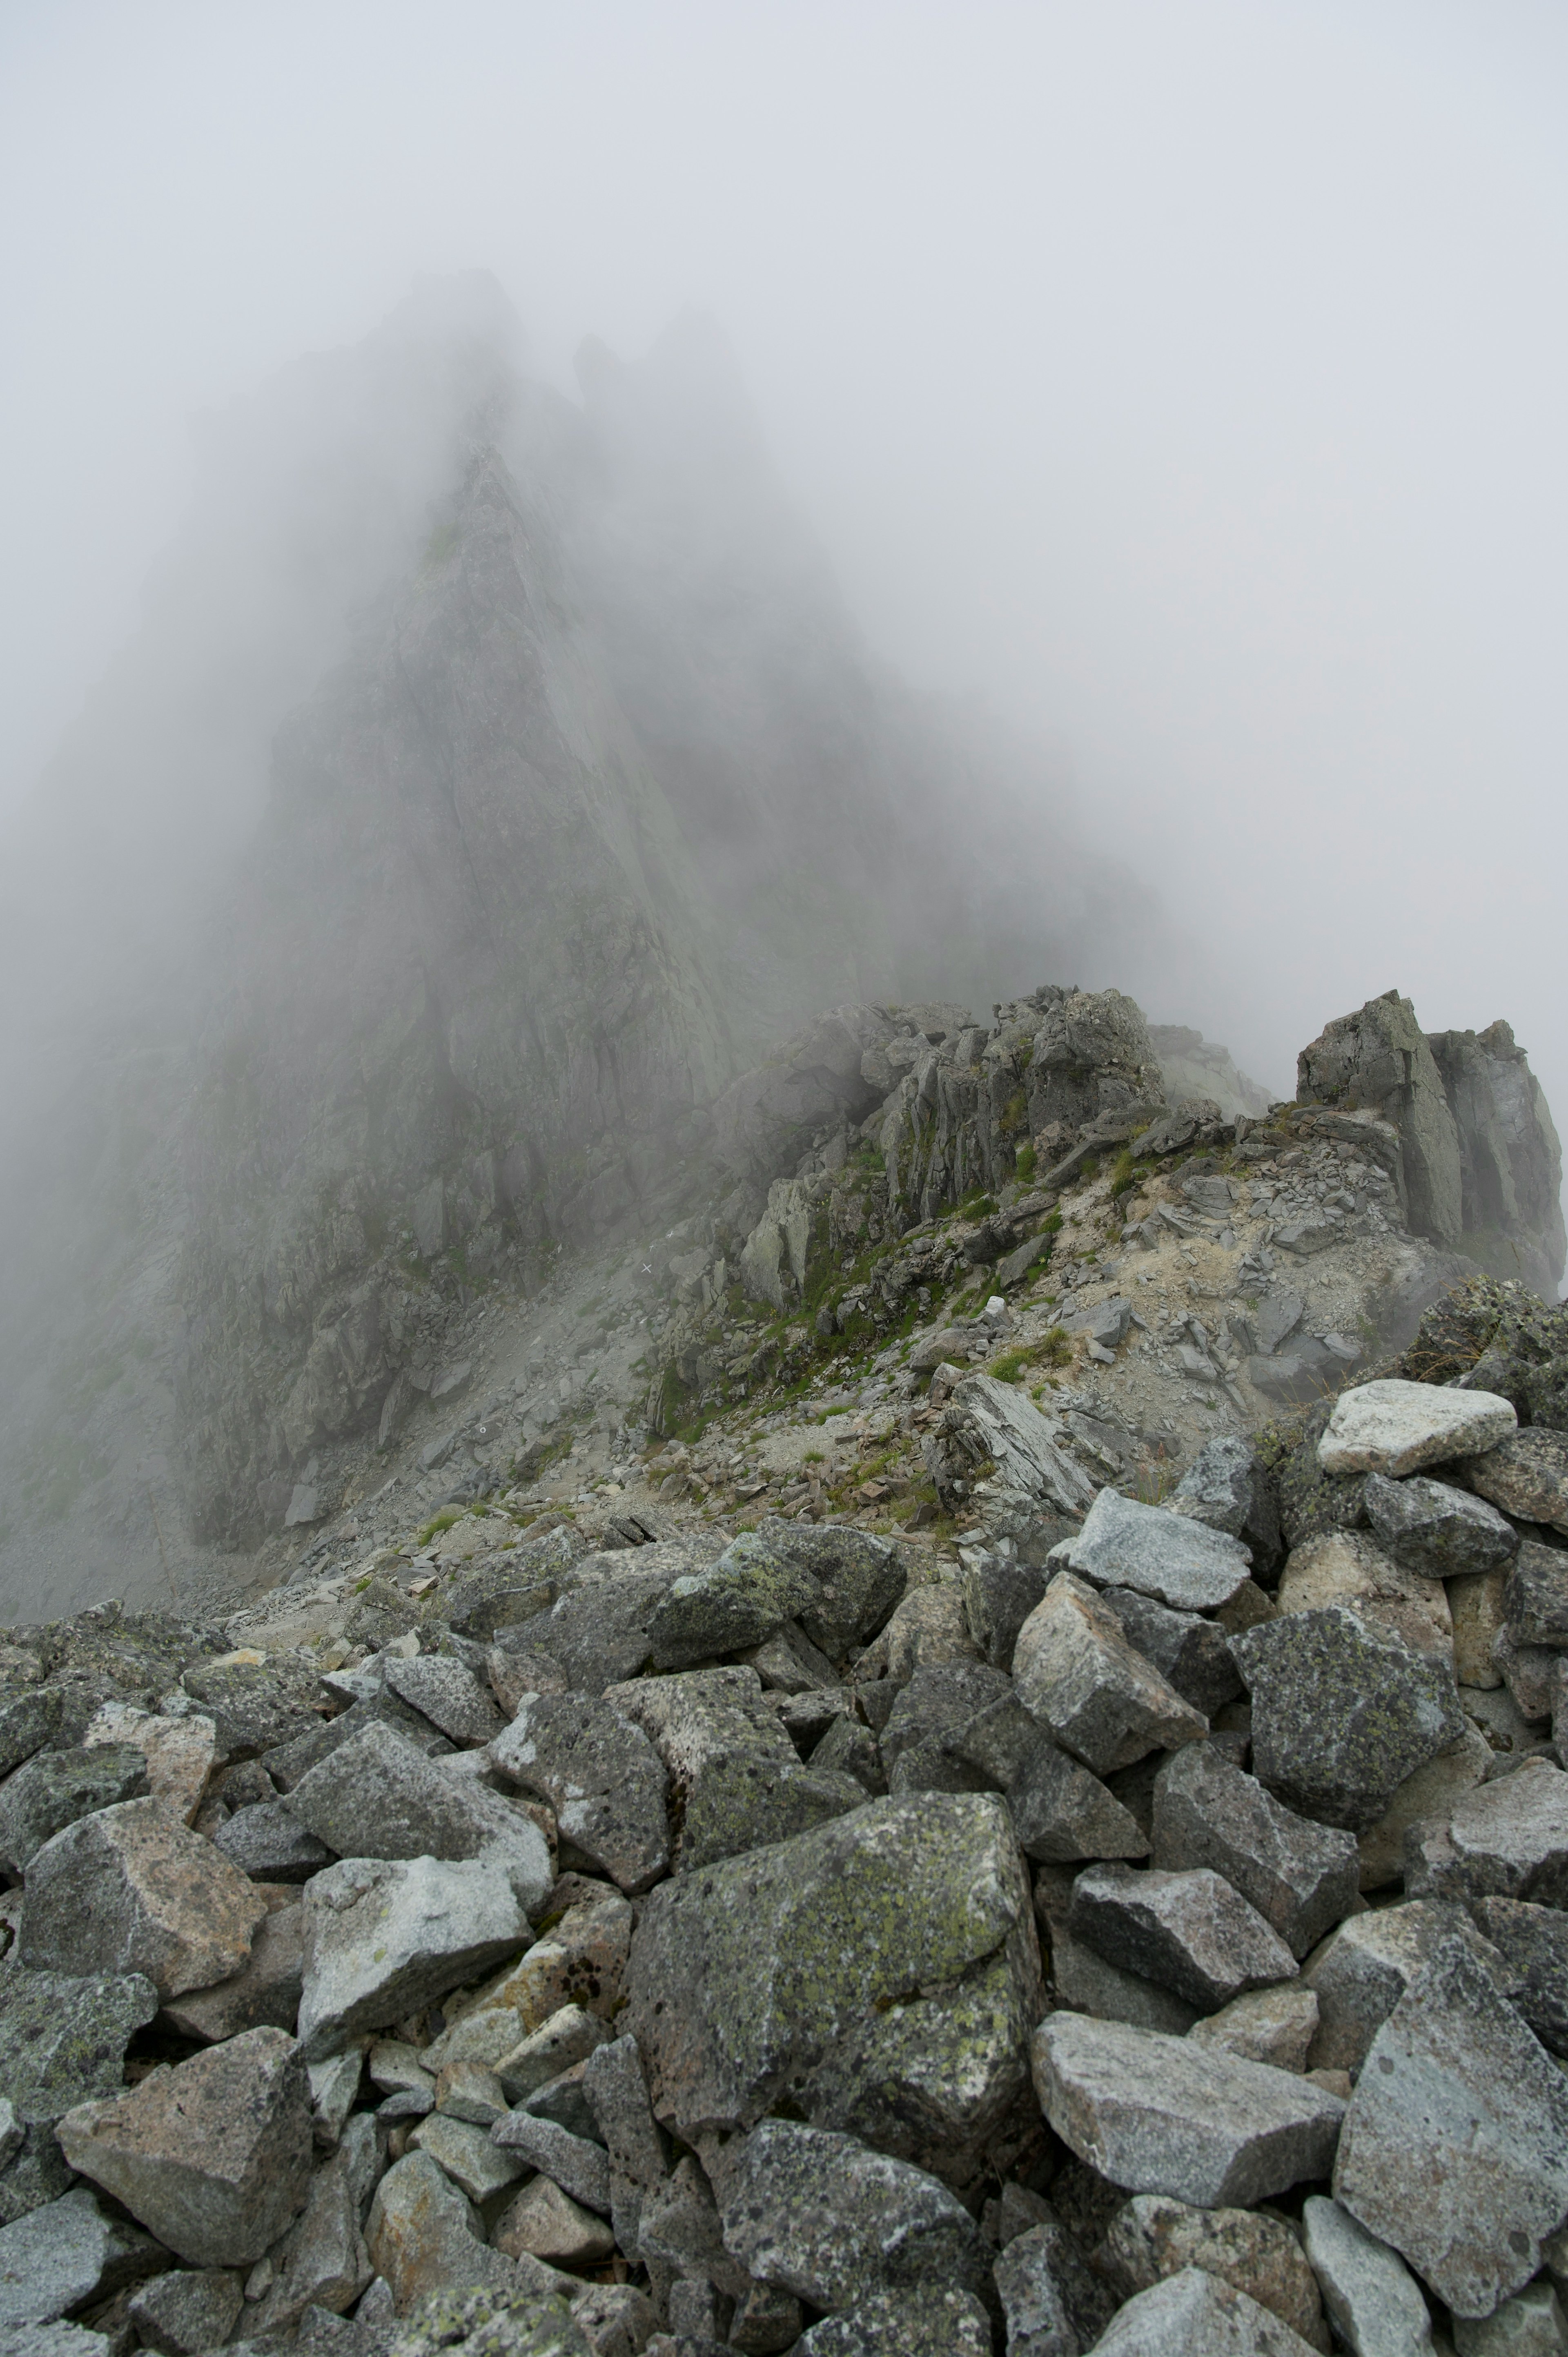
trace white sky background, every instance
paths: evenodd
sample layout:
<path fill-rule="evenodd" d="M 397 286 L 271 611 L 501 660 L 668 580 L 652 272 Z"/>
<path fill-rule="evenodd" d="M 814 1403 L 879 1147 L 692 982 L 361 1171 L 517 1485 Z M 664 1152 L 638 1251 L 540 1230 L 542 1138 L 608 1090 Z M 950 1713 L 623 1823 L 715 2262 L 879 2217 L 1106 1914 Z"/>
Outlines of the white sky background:
<path fill-rule="evenodd" d="M 1283 1094 L 1294 1087 L 1294 1051 L 1330 1017 L 1397 984 L 1429 1029 L 1510 1017 L 1568 1130 L 1564 853 L 1568 848 L 1568 11 L 1526 0 L 1032 0 L 596 4 L 596 0 L 0 0 L 0 810 L 23 793 L 134 613 L 138 585 L 182 506 L 190 421 L 304 350 L 357 339 L 426 271 L 492 267 L 527 321 L 534 367 L 562 384 L 585 331 L 631 355 L 688 302 L 715 310 L 734 339 L 784 473 L 803 497 L 869 636 L 918 683 L 973 691 L 1057 748 L 1076 781 L 1088 834 L 1130 860 L 1217 955 L 1208 1003 L 1145 1001 L 1155 1018 L 1197 1021 Z"/>

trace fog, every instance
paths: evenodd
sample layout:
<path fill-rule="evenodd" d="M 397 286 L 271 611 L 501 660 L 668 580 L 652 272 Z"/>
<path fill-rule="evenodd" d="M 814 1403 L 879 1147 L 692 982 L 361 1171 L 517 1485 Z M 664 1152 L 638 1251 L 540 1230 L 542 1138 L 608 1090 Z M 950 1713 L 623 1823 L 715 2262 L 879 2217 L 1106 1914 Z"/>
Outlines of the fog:
<path fill-rule="evenodd" d="M 1568 716 L 1559 682 L 1568 604 L 1568 330 L 1561 299 L 1568 231 L 1568 25 L 1545 5 L 86 5 L 0 11 L 0 232 L 7 300 L 0 440 L 5 541 L 0 811 L 17 808 L 134 625 L 146 581 L 188 503 L 205 430 L 296 356 L 362 339 L 423 274 L 489 268 L 524 320 L 531 370 L 564 388 L 585 333 L 632 356 L 693 304 L 724 322 L 775 457 L 871 643 L 917 685 L 959 692 L 1046 746 L 1086 833 L 1157 891 L 1190 950 L 1130 977 L 1155 1019 L 1196 1022 L 1283 1095 L 1296 1050 L 1329 1017 L 1397 985 L 1430 1029 L 1510 1018 L 1560 1117 L 1568 1110 L 1562 908 Z"/>

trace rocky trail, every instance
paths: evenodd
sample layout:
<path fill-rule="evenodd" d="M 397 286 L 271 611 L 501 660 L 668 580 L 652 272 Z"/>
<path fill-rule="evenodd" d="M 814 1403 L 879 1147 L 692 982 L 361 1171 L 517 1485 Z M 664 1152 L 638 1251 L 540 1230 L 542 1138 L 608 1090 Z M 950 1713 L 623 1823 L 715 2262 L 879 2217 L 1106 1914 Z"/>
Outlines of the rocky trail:
<path fill-rule="evenodd" d="M 1412 2351 L 1476 2357 L 1568 2346 L 1568 1314 L 1412 1224 L 1426 1154 L 1404 1104 L 1298 1099 L 1262 1116 L 1133 1094 L 1143 1028 L 1130 1002 L 1041 994 L 1031 1037 L 1079 1028 L 1010 1137 L 987 1109 L 1012 1103 L 1009 1031 L 858 1009 L 831 1018 L 872 1070 L 848 1102 L 817 1037 L 754 1077 L 709 1195 L 664 1232 L 559 1263 L 537 1290 L 432 1282 L 443 1322 L 365 1438 L 318 1447 L 241 1590 L 163 1611 L 117 1601 L 0 1636 L 0 2350 L 25 2357 L 263 2351 L 885 2357 Z M 1064 1071 L 1079 1101 L 1046 1119 Z"/>

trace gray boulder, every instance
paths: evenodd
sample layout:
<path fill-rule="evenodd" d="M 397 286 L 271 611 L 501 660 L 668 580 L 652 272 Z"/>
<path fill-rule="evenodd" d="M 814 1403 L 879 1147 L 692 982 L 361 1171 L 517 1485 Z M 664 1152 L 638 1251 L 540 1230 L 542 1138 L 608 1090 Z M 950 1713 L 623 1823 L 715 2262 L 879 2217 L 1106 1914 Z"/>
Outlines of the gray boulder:
<path fill-rule="evenodd" d="M 214 1721 L 219 1750 L 231 1760 L 257 1756 L 312 1729 L 321 1714 L 322 1703 L 314 1671 L 296 1656 L 278 1652 L 261 1662 L 220 1658 L 186 1669 L 181 1681 L 185 1690 Z"/>
<path fill-rule="evenodd" d="M 1496 1895 L 1559 1907 L 1568 1904 L 1568 1774 L 1541 1760 L 1530 1759 L 1510 1774 L 1468 1791 L 1449 1814 L 1443 1842 L 1452 1866 L 1430 1877 L 1437 1895 L 1470 1898 Z"/>
<path fill-rule="evenodd" d="M 994 2266 L 994 2282 L 1006 2321 L 1009 2357 L 1059 2357 L 1092 2347 L 1111 2319 L 1116 2302 L 1102 2280 L 1092 2273 L 1067 2229 L 1052 2215 L 1007 2240 Z"/>
<path fill-rule="evenodd" d="M 1318 1998 L 1319 2026 L 1308 2057 L 1311 2068 L 1346 2071 L 1358 2077 L 1375 2035 L 1438 1947 L 1452 1937 L 1464 1941 L 1501 1984 L 1513 1985 L 1505 1958 L 1478 1933 L 1460 1906 L 1424 1900 L 1412 1900 L 1353 1916 L 1333 1932 L 1305 1961 L 1301 1979 Z"/>
<path fill-rule="evenodd" d="M 1115 2214 L 1094 2260 L 1098 2269 L 1123 2298 L 1131 2298 L 1187 2268 L 1198 2267 L 1270 2310 L 1305 2341 L 1323 2350 L 1327 2343 L 1316 2283 L 1294 2230 L 1276 2216 L 1234 2208 L 1201 2209 L 1161 2196 L 1138 2195 Z"/>
<path fill-rule="evenodd" d="M 243 2277 L 228 2269 L 170 2270 L 146 2285 L 131 2300 L 127 2313 L 144 2346 L 164 2352 L 164 2357 L 197 2357 L 197 2352 L 218 2347 L 229 2340 L 243 2307 Z"/>
<path fill-rule="evenodd" d="M 950 2287 L 922 2283 L 916 2288 L 871 2290 L 836 2315 L 822 2318 L 794 2342 L 790 2357 L 992 2357 L 993 2341 L 987 2310 L 973 2294 Z M 740 2340 L 732 2336 L 731 2346 L 739 2349 L 775 2348 L 776 2341 Z"/>
<path fill-rule="evenodd" d="M 384 1658 L 383 1673 L 388 1688 L 401 1700 L 418 1711 L 453 1742 L 467 1748 L 481 1748 L 500 1732 L 504 1722 L 491 1697 L 462 1662 L 449 1654 L 424 1652 L 406 1661 L 390 1655 Z"/>
<path fill-rule="evenodd" d="M 1465 1730 L 1451 1665 L 1436 1655 L 1416 1651 L 1390 1631 L 1373 1627 L 1342 1605 L 1290 1614 L 1251 1629 L 1231 1641 L 1232 1653 L 1251 1696 L 1252 1760 L 1257 1778 L 1299 1813 L 1326 1824 L 1363 1832 L 1378 1822 L 1395 1789 L 1421 1765 L 1459 1740 Z"/>
<path fill-rule="evenodd" d="M 1018 1699 L 1060 1744 L 1100 1776 L 1131 1764 L 1155 1749 L 1177 1748 L 1208 1733 L 1207 1720 L 1188 1705 L 1128 1642 L 1115 1615 L 1090 1586 L 1069 1574 L 1058 1574 L 1020 1632 L 1015 1654 L 1015 1679 Z"/>
<path fill-rule="evenodd" d="M 1141 1503 L 1108 1488 L 1099 1492 L 1079 1532 L 1053 1547 L 1050 1560 L 1064 1564 L 1101 1587 L 1129 1587 L 1178 1611 L 1214 1610 L 1231 1600 L 1249 1577 L 1251 1551 L 1228 1534 L 1187 1516 Z"/>
<path fill-rule="evenodd" d="M 250 1957 L 238 1973 L 211 1986 L 169 2000 L 165 2008 L 166 2018 L 183 2036 L 215 2044 L 250 2029 L 268 2025 L 290 2030 L 295 2027 L 303 1988 L 304 1914 L 301 1906 L 290 1905 L 268 1913 L 254 1934 Z"/>
<path fill-rule="evenodd" d="M 1314 2194 L 1303 2204 L 1302 2223 L 1305 2252 L 1319 2284 L 1325 2306 L 1341 2341 L 1358 2357 L 1431 2357 L 1433 2347 L 1430 2313 L 1418 2286 L 1395 2251 L 1370 2234 L 1337 2202 Z"/>
<path fill-rule="evenodd" d="M 1043 1597 L 1049 1575 L 1042 1568 L 1025 1564 L 1017 1555 L 968 1548 L 963 1553 L 963 1609 L 970 1632 L 985 1661 L 997 1670 L 1011 1671 L 1016 1638 L 1026 1620 Z"/>
<path fill-rule="evenodd" d="M 219 1826 L 213 1836 L 214 1846 L 242 1873 L 252 1880 L 272 1883 L 300 1883 L 334 1860 L 338 1853 L 308 1830 L 285 1801 L 261 1802 L 237 1811 Z"/>
<path fill-rule="evenodd" d="M 122 2097 L 83 2104 L 60 2120 L 57 2132 L 70 2165 L 108 2190 L 178 2256 L 198 2267 L 250 2266 L 274 2244 L 306 2201 L 310 2175 L 312 2138 L 308 2089 L 302 2051 L 283 2031 L 263 2027 L 173 2066 L 161 2066 Z"/>
<path fill-rule="evenodd" d="M 267 1904 L 248 1880 L 207 1842 L 187 1829 L 163 1803 L 151 1798 L 123 1803 L 79 1820 L 48 1841 L 32 1859 L 17 1954 L 22 1964 L 61 1973 L 145 1974 L 166 1998 L 222 1980 L 243 1965 Z"/>
<path fill-rule="evenodd" d="M 779 1553 L 808 1573 L 817 1585 L 817 1594 L 802 1608 L 799 1622 L 807 1639 L 832 1662 L 842 1661 L 851 1646 L 875 1637 L 906 1591 L 908 1577 L 897 1548 L 867 1533 L 843 1525 L 784 1523 L 769 1518 L 758 1531 Z"/>
<path fill-rule="evenodd" d="M 458 1860 L 486 1857 L 514 1878 L 524 1908 L 537 1908 L 553 1880 L 546 1842 L 536 1825 L 500 1795 L 472 1778 L 459 1781 L 443 1771 L 394 1729 L 374 1722 L 312 1769 L 287 1796 L 285 1804 L 295 1819 L 338 1857 Z"/>
<path fill-rule="evenodd" d="M 1139 1871 L 1121 1863 L 1090 1867 L 1076 1879 L 1070 1920 L 1072 1931 L 1117 1965 L 1172 1989 L 1200 2008 L 1212 2011 L 1244 1991 L 1294 1977 L 1296 1962 L 1282 1940 L 1232 1887 L 1210 1868 Z"/>
<path fill-rule="evenodd" d="M 1487 1573 L 1506 1565 L 1519 1549 L 1519 1535 L 1509 1522 L 1482 1497 L 1422 1475 L 1394 1482 L 1375 1472 L 1368 1477 L 1364 1495 L 1368 1518 L 1380 1543 L 1396 1564 L 1424 1576 L 1442 1579 Z"/>
<path fill-rule="evenodd" d="M 0 1776 L 6 1777 L 52 1738 L 59 1725 L 63 1700 L 59 1687 L 47 1684 L 0 1693 Z"/>
<path fill-rule="evenodd" d="M 1316 1824 L 1287 1810 L 1262 1783 L 1227 1760 L 1210 1745 L 1194 1744 L 1178 1750 L 1163 1765 L 1155 1780 L 1152 1850 L 1155 1866 L 1174 1871 L 1207 1866 L 1224 1877 L 1299 1959 L 1357 1904 L 1360 1858 L 1354 1835 Z"/>
<path fill-rule="evenodd" d="M 1031 2043 L 1036 2089 L 1051 2127 L 1098 2173 L 1131 2192 L 1165 2193 L 1199 2207 L 1249 2204 L 1328 2172 L 1345 2106 L 1339 2099 L 1301 2077 L 1193 2044 L 1188 2040 L 1061 2011 L 1042 2021 Z"/>
<path fill-rule="evenodd" d="M 1029 1857 L 1047 1864 L 1069 1864 L 1085 1859 L 1122 1859 L 1146 1857 L 1150 1844 L 1136 1819 L 1095 1776 L 1036 1729 L 1007 1789 L 1007 1801 L 1020 1846 Z"/>
<path fill-rule="evenodd" d="M 1102 1589 L 1103 1599 L 1116 1614 L 1130 1644 L 1159 1671 L 1176 1693 L 1208 1718 L 1244 1691 L 1224 1629 L 1197 1613 L 1174 1611 L 1133 1589 L 1112 1587 Z"/>
<path fill-rule="evenodd" d="M 48 2323 L 140 2280 L 166 2265 L 166 2255 L 149 2236 L 108 2213 L 90 2188 L 77 2187 L 0 2229 L 0 2329 Z"/>
<path fill-rule="evenodd" d="M 678 1577 L 654 1609 L 649 1623 L 651 1660 L 659 1669 L 679 1669 L 760 1644 L 788 1620 L 802 1618 L 822 1594 L 814 1576 L 759 1533 L 742 1533 L 707 1569 Z"/>
<path fill-rule="evenodd" d="M 142 1751 L 127 1744 L 109 1743 L 83 1749 L 38 1752 L 0 1783 L 0 1864 L 14 1873 L 24 1873 L 37 1851 L 53 1835 L 86 1814 L 144 1795 L 148 1790 L 147 1760 Z"/>
<path fill-rule="evenodd" d="M 1251 1443 L 1240 1435 L 1219 1434 L 1203 1446 L 1166 1501 L 1169 1508 L 1243 1542 L 1251 1552 L 1253 1577 L 1266 1578 L 1278 1560 L 1283 1546 L 1278 1502 L 1268 1475 Z M 1298 1295 L 1288 1297 L 1296 1306 L 1289 1323 L 1276 1332 L 1271 1323 L 1272 1297 L 1264 1299 L 1253 1322 L 1260 1351 L 1271 1351 L 1303 1315 L 1305 1305 Z"/>
<path fill-rule="evenodd" d="M 158 1991 L 144 1975 L 71 1975 L 10 1964 L 5 1969 L 0 2009 L 0 2085 L 20 2122 L 51 2122 L 82 2102 L 120 2091 L 124 2053 L 132 2035 L 153 2019 L 158 2008 Z"/>
<path fill-rule="evenodd" d="M 1526 1539 L 1519 1547 L 1505 1584 L 1502 1612 L 1510 1640 L 1518 1647 L 1544 1647 L 1558 1651 L 1568 1648 L 1568 1552 Z M 29 1774 L 37 1762 L 18 1773 Z"/>
<path fill-rule="evenodd" d="M 1466 1946 L 1457 1940 L 1441 1943 L 1372 2040 L 1344 2126 L 1334 2168 L 1334 2197 L 1372 2234 L 1395 2248 L 1459 2318 L 1482 2318 L 1530 2280 L 1541 2264 L 1541 2245 L 1568 2212 L 1568 2083 Z"/>
<path fill-rule="evenodd" d="M 1509 1990 L 1513 2005 L 1545 2046 L 1559 2055 L 1568 2055 L 1568 1916 L 1556 1905 L 1544 1906 L 1503 1897 L 1487 1897 L 1473 1902 L 1473 1918 L 1481 1932 L 1505 1959 L 1516 1984 Z"/>
<path fill-rule="evenodd" d="M 725 2246 L 750 2275 L 830 2311 L 849 2308 L 867 2291 L 928 2285 L 976 2290 L 988 2276 L 987 2253 L 972 2219 L 951 2192 L 933 2177 L 841 2135 L 769 2119 L 751 2133 L 727 2171 L 721 2219 Z"/>
<path fill-rule="evenodd" d="M 1517 1428 L 1517 1415 L 1509 1400 L 1480 1390 L 1463 1391 L 1391 1378 L 1379 1379 L 1343 1392 L 1336 1402 L 1316 1449 L 1322 1471 L 1330 1475 L 1379 1472 L 1396 1480 L 1434 1464 L 1484 1452 L 1510 1437 Z"/>
<path fill-rule="evenodd" d="M 1568 1435 L 1541 1423 L 1513 1432 L 1482 1455 L 1465 1460 L 1458 1469 L 1481 1499 L 1520 1519 L 1568 1531 Z"/>
<path fill-rule="evenodd" d="M 626 1891 L 642 1891 L 668 1869 L 667 1772 L 647 1735 L 607 1701 L 570 1695 L 524 1695 L 511 1725 L 491 1744 L 489 1756 L 497 1768 L 553 1808 L 562 1833 Z"/>
<path fill-rule="evenodd" d="M 370 2264 L 390 2288 L 397 2314 L 405 2317 L 417 2310 L 405 2357 L 418 2348 L 422 2357 L 435 2357 L 439 2347 L 456 2345 L 463 2338 L 462 2321 L 489 2321 L 494 2310 L 477 2309 L 478 2294 L 488 2289 L 507 2298 L 521 2298 L 517 2264 L 485 2244 L 479 2212 L 427 2153 L 414 2149 L 392 2165 L 377 2185 L 363 2232 Z M 463 2306 L 456 2310 L 436 2305 L 440 2294 L 459 2294 Z M 553 2346 L 581 2357 L 577 2341 L 564 2338 Z M 550 2341 L 540 2342 L 536 2357 L 553 2356 Z"/>
<path fill-rule="evenodd" d="M 1303 2357 L 1314 2347 L 1268 2309 L 1201 2267 L 1185 2268 L 1133 2298 L 1117 2313 L 1105 2335 L 1095 2344 L 1095 2357 Z"/>
<path fill-rule="evenodd" d="M 538 1647 L 559 1664 L 571 1691 L 598 1696 L 609 1685 L 636 1676 L 652 1658 L 650 1622 L 675 1579 L 692 1567 L 687 1549 L 670 1548 L 667 1565 L 586 1580 L 560 1595 L 552 1609 L 517 1625 L 516 1641 Z M 656 1551 L 647 1546 L 635 1551 L 639 1559 Z"/>
<path fill-rule="evenodd" d="M 425 1857 L 403 1861 L 347 1859 L 317 1875 L 306 1888 L 303 1989 L 297 2025 L 301 2047 L 310 2061 L 327 2058 L 361 2030 L 379 2028 L 421 2008 L 517 1952 L 529 1939 L 529 1923 L 510 1880 L 481 1860 L 445 1861 Z"/>

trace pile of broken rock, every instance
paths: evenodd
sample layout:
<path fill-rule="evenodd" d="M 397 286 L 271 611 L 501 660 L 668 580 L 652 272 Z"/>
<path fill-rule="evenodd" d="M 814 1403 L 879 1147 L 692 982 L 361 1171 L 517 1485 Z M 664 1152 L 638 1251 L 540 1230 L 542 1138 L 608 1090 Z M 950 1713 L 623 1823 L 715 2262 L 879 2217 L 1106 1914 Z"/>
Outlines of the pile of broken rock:
<path fill-rule="evenodd" d="M 1568 2240 L 1568 1437 L 1474 1386 L 1383 1380 L 1341 1394 L 1316 1442 L 1319 1470 L 1356 1509 L 1283 1559 L 1266 1468 L 1241 1439 L 1212 1441 L 1164 1506 L 1104 1490 L 1030 1544 L 971 1545 L 951 1587 L 910 1588 L 895 1549 L 851 1525 L 770 1523 L 705 1552 L 693 1538 L 596 1555 L 564 1524 L 350 1667 L 299 1651 L 228 1651 L 225 1631 L 110 1608 L 0 1640 L 0 2352 L 61 2357 L 231 2348 L 692 2357 L 798 2350 L 800 2357 L 1289 2357 L 1341 2344 L 1366 2357 L 1563 2350 Z"/>

